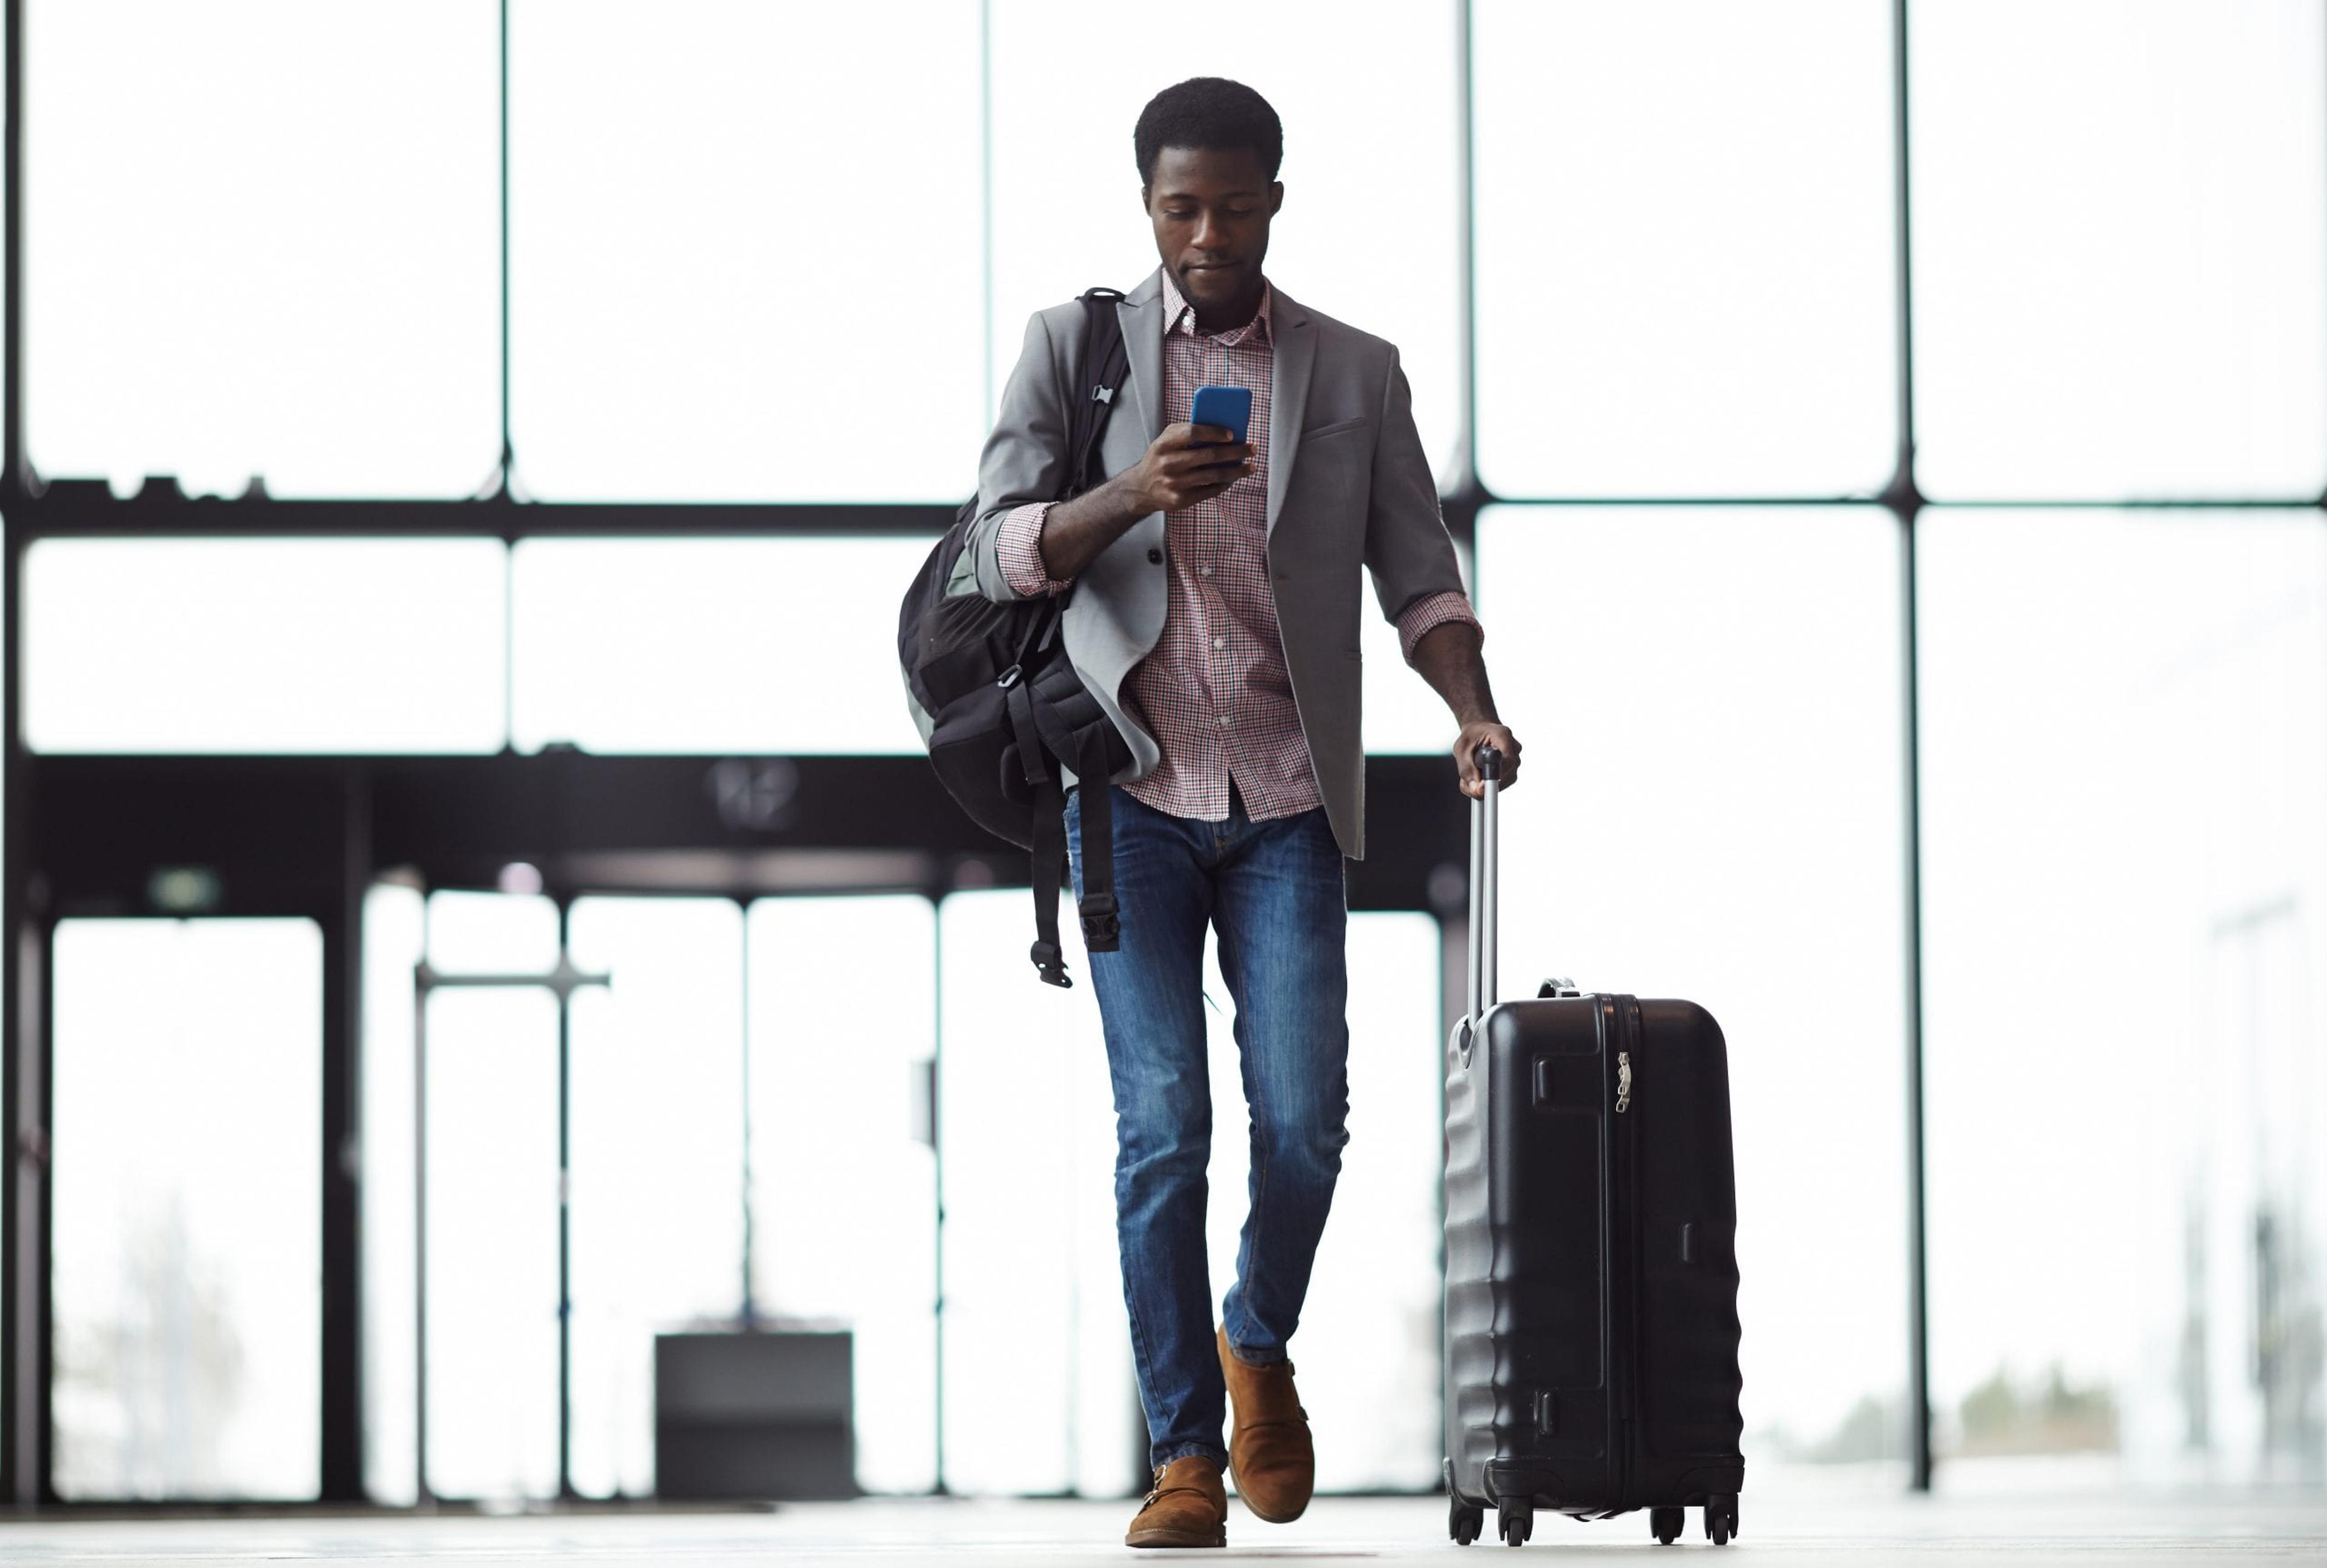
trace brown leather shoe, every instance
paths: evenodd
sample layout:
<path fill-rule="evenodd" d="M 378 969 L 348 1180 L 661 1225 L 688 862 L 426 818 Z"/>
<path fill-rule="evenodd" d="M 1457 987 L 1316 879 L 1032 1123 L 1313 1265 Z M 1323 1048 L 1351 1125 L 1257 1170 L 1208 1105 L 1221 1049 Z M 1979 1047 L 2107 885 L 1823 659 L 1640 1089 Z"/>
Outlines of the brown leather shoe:
<path fill-rule="evenodd" d="M 1133 1547 L 1224 1547 L 1227 1510 L 1220 1466 L 1201 1455 L 1191 1455 L 1173 1461 L 1155 1472 L 1151 1489 L 1126 1536 L 1126 1545 Z"/>
<path fill-rule="evenodd" d="M 1231 1404 L 1230 1471 L 1239 1496 L 1253 1514 L 1266 1522 L 1282 1523 L 1299 1518 L 1313 1496 L 1314 1463 L 1311 1434 L 1295 1391 L 1291 1361 L 1256 1366 L 1236 1358 L 1222 1326 L 1217 1333 L 1218 1350 Z"/>

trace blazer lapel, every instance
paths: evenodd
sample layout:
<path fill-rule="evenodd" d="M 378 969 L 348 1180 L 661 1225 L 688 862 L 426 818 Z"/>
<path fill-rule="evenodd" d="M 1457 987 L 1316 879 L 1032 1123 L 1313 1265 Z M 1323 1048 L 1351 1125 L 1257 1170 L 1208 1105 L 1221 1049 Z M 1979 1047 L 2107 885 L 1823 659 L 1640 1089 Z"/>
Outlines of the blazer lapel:
<path fill-rule="evenodd" d="M 1160 267 L 1117 305 L 1124 336 L 1133 389 L 1145 432 L 1143 445 L 1150 444 L 1163 433 L 1164 405 L 1162 382 L 1163 306 Z"/>
<path fill-rule="evenodd" d="M 1271 327 L 1273 348 L 1271 406 L 1266 506 L 1266 528 L 1272 536 L 1288 492 L 1315 356 L 1315 331 L 1304 311 L 1272 285 Z"/>

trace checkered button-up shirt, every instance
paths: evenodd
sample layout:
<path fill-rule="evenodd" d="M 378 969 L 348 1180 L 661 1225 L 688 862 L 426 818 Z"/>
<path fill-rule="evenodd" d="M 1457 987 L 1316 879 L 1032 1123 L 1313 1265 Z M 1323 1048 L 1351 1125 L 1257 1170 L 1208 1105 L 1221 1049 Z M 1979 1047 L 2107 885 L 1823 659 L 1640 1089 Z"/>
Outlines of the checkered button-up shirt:
<path fill-rule="evenodd" d="M 1268 289 L 1253 321 L 1226 332 L 1203 333 L 1166 269 L 1161 283 L 1165 320 L 1163 388 L 1166 424 L 1189 421 L 1196 387 L 1208 385 L 1249 387 L 1253 403 L 1248 439 L 1255 448 L 1256 471 L 1211 499 L 1166 514 L 1167 612 L 1159 643 L 1126 678 L 1124 699 L 1160 744 L 1161 765 L 1125 788 L 1144 803 L 1170 815 L 1219 822 L 1229 816 L 1231 779 L 1254 821 L 1293 815 L 1322 804 L 1296 708 L 1276 615 L 1266 559 L 1266 505 L 1273 362 Z M 1005 517 L 996 541 L 1005 577 L 1022 594 L 1062 592 L 1070 583 L 1049 575 L 1038 545 L 1050 502 L 1022 506 Z M 1406 658 L 1425 632 L 1451 620 L 1477 623 L 1465 595 L 1450 591 L 1409 605 L 1397 621 Z"/>

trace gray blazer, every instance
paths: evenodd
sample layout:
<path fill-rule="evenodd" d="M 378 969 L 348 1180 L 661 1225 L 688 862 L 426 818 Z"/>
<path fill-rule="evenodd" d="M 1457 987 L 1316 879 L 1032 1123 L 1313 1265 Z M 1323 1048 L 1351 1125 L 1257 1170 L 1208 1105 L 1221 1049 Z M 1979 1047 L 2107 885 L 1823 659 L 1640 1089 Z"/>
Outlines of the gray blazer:
<path fill-rule="evenodd" d="M 1411 415 L 1409 387 L 1394 345 L 1299 304 L 1276 289 L 1271 308 L 1274 356 L 1266 499 L 1267 560 L 1292 689 L 1329 820 L 1345 855 L 1362 859 L 1364 764 L 1360 715 L 1360 565 L 1370 570 L 1381 612 L 1391 620 L 1419 599 L 1463 587 L 1431 472 Z M 1083 307 L 1071 302 L 1034 313 L 981 461 L 978 520 L 952 588 L 1006 602 L 1020 597 L 1005 580 L 995 551 L 1000 522 L 1016 506 L 1056 498 L 1066 464 L 1067 388 L 1077 384 Z M 1139 519 L 1080 575 L 1064 614 L 1063 642 L 1077 669 L 1128 740 L 1134 761 L 1116 782 L 1144 777 L 1160 762 L 1158 742 L 1121 705 L 1125 677 L 1159 642 L 1167 610 L 1166 574 L 1147 556 L 1165 542 L 1165 518 L 1160 511 Z M 1164 314 L 1160 267 L 1117 305 L 1130 362 L 1130 397 L 1117 402 L 1100 444 L 1107 476 L 1133 467 L 1165 425 L 1162 383 Z"/>

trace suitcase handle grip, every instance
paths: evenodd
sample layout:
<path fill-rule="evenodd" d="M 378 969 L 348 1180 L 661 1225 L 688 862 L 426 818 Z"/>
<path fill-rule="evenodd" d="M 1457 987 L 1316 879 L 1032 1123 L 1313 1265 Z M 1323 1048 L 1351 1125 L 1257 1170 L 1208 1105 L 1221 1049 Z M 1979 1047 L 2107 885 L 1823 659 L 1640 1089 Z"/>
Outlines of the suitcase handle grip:
<path fill-rule="evenodd" d="M 1474 1032 L 1486 1009 L 1492 1005 L 1497 986 L 1497 868 L 1499 853 L 1498 810 L 1501 755 L 1492 744 L 1481 744 L 1474 756 L 1481 783 L 1481 795 L 1472 800 L 1469 892 L 1469 979 L 1466 1014 Z"/>

